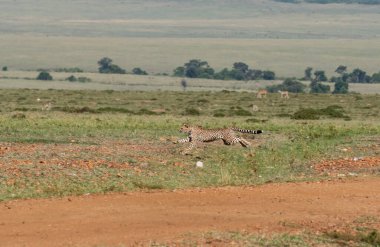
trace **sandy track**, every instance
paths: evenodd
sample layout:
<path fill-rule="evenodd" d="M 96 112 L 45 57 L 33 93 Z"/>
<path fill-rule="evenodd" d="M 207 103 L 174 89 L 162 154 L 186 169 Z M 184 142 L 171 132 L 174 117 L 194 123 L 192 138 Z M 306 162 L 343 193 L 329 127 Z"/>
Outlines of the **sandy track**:
<path fill-rule="evenodd" d="M 380 217 L 380 177 L 349 180 L 339 180 L 326 182 L 308 183 L 269 184 L 262 186 L 178 191 L 172 192 L 130 193 L 73 197 L 57 199 L 20 200 L 0 203 L 0 236 L 1 246 L 40 246 L 75 245 L 84 246 L 97 244 L 104 245 L 147 243 L 152 240 L 161 242 L 177 240 L 187 233 L 197 233 L 209 231 L 242 230 L 253 232 L 299 231 L 306 228 L 317 230 L 322 230 L 350 222 L 360 216 L 367 215 Z"/>

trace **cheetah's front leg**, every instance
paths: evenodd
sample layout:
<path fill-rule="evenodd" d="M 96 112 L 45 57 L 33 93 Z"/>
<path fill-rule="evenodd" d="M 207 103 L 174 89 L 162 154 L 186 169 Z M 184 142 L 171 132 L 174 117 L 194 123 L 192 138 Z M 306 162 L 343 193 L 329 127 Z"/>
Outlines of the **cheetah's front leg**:
<path fill-rule="evenodd" d="M 190 144 L 185 150 L 181 152 L 182 155 L 186 155 L 191 153 L 190 152 L 195 146 L 196 148 L 196 142 L 190 142 Z"/>
<path fill-rule="evenodd" d="M 190 137 L 186 137 L 188 138 L 180 139 L 174 142 L 175 143 L 182 143 L 191 142 L 191 138 Z"/>

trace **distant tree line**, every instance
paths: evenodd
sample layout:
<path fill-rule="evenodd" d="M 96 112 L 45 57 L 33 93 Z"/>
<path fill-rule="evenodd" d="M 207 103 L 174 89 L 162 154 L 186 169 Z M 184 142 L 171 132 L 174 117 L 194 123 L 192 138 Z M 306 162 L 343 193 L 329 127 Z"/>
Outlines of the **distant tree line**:
<path fill-rule="evenodd" d="M 328 81 L 333 82 L 334 84 L 333 94 L 343 94 L 348 93 L 349 83 L 380 83 L 380 72 L 374 73 L 371 77 L 364 71 L 358 68 L 354 69 L 351 73 L 347 71 L 347 66 L 339 65 L 335 71 L 338 75 L 331 77 L 329 81 L 328 79 L 323 70 L 317 70 L 313 73 L 313 67 L 307 67 L 304 72 L 304 76 L 301 80 L 309 80 L 310 82 L 309 86 L 310 90 L 310 93 L 330 93 L 331 89 L 330 86 L 323 83 Z M 301 82 L 294 79 L 286 79 L 283 83 L 278 85 L 268 86 L 267 89 L 270 92 L 287 91 L 296 93 L 300 92 L 304 92 L 306 86 Z"/>
<path fill-rule="evenodd" d="M 115 64 L 114 65 L 112 59 L 107 57 L 104 57 L 98 61 L 99 68 L 98 69 L 99 73 L 118 74 L 126 74 L 127 72 L 126 70 Z M 134 68 L 133 70 L 132 68 L 132 73 L 138 75 L 148 75 L 148 73 L 140 68 Z"/>
<path fill-rule="evenodd" d="M 275 80 L 275 72 L 267 70 L 264 71 L 256 69 L 250 69 L 248 65 L 242 62 L 234 62 L 232 69 L 225 68 L 218 72 L 217 72 L 211 67 L 209 65 L 207 61 L 203 61 L 199 59 L 193 59 L 183 65 L 176 68 L 173 72 L 173 76 L 195 78 L 202 78 L 224 80 L 257 80 L 261 79 L 266 80 Z"/>
<path fill-rule="evenodd" d="M 275 72 L 268 70 L 251 69 L 245 62 L 237 62 L 233 63 L 232 68 L 225 68 L 217 72 L 205 61 L 198 59 L 191 59 L 182 66 L 175 68 L 172 75 L 184 78 L 199 78 L 223 80 L 242 80 L 246 81 L 253 80 L 275 80 L 276 76 Z M 314 72 L 312 67 L 307 67 L 304 72 L 304 77 L 299 79 L 304 81 L 306 80 L 310 81 L 309 87 L 311 93 L 329 93 L 331 90 L 330 86 L 322 82 L 334 82 L 334 88 L 332 93 L 348 93 L 349 83 L 380 83 L 380 71 L 370 76 L 364 71 L 358 68 L 353 69 L 350 73 L 347 69 L 347 66 L 339 65 L 335 71 L 336 75 L 328 79 L 324 70 L 315 70 Z M 284 80 L 282 84 L 267 87 L 268 92 L 287 91 L 296 93 L 305 91 L 306 87 L 303 83 L 293 78 L 289 78 Z M 97 62 L 99 66 L 98 73 L 121 74 L 127 74 L 126 70 L 113 63 L 112 58 L 104 57 Z M 39 69 L 40 73 L 36 79 L 41 80 L 54 80 L 48 71 L 50 70 Z M 64 80 L 72 82 L 88 82 L 92 80 L 85 77 L 76 77 L 72 75 Z M 76 67 L 71 68 L 54 69 L 55 72 L 65 72 L 80 73 L 84 71 Z M 133 68 L 130 74 L 141 75 L 149 75 L 146 71 L 140 68 Z M 183 78 L 181 85 L 186 91 L 187 82 Z M 3 72 L 8 70 L 8 66 L 2 66 Z M 164 73 L 162 75 L 169 75 Z"/>

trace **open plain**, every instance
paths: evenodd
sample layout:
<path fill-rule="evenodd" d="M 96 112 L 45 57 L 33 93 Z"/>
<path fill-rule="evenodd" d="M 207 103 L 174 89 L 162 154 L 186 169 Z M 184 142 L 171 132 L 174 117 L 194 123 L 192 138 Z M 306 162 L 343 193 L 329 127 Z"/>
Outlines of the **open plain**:
<path fill-rule="evenodd" d="M 207 1 L 159 0 L 83 0 L 71 1 L 49 0 L 1 0 L 0 8 L 0 246 L 368 246 L 380 246 L 380 83 L 349 83 L 348 94 L 313 94 L 308 86 L 305 93 L 289 93 L 289 99 L 280 97 L 280 93 L 270 93 L 264 98 L 257 98 L 256 91 L 282 82 L 287 78 L 298 78 L 306 87 L 311 81 L 304 79 L 306 67 L 325 71 L 327 78 L 341 75 L 335 71 L 339 65 L 347 66 L 347 74 L 359 67 L 369 76 L 380 73 L 380 4 L 375 0 L 359 4 L 354 0 L 347 4 L 331 0 L 302 1 L 284 0 L 211 0 Z M 184 78 L 171 76 L 174 70 L 191 59 L 206 61 L 217 72 L 238 62 L 246 63 L 250 69 L 275 71 L 276 80 L 219 80 L 187 78 L 185 85 L 180 81 Z M 187 155 L 180 154 L 190 143 L 175 143 L 186 136 L 178 131 L 183 123 L 211 128 L 237 127 L 264 131 L 261 135 L 240 134 L 252 144 L 248 149 L 237 145 L 225 145 L 220 141 L 199 144 Z M 126 74 L 99 74 L 99 60 L 105 56 L 125 70 Z M 36 79 L 41 71 L 48 72 L 53 80 L 45 81 Z M 133 68 L 145 69 L 148 75 L 132 74 Z M 323 82 L 333 89 L 334 83 Z"/>

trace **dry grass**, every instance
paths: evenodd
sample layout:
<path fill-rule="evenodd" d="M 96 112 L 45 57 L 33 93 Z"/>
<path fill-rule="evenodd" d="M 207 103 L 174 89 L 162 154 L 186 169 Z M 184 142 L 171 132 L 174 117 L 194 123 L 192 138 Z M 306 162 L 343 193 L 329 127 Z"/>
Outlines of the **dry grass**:
<path fill-rule="evenodd" d="M 149 91 L 153 90 L 172 91 L 179 91 L 183 90 L 180 82 L 182 78 L 165 76 L 146 76 L 126 74 L 111 74 L 89 73 L 75 73 L 53 72 L 49 73 L 53 76 L 54 81 L 42 81 L 34 80 L 39 73 L 35 71 L 0 71 L 0 88 L 19 88 L 42 89 L 57 89 L 80 90 L 88 89 L 93 90 L 115 90 L 119 91 L 130 90 Z M 188 85 L 187 90 L 196 91 L 219 91 L 223 90 L 244 91 L 256 91 L 267 86 L 275 84 L 280 84 L 283 80 L 269 81 L 236 81 L 200 79 L 195 79 L 187 78 Z M 349 91 L 365 94 L 380 94 L 380 84 L 368 84 L 350 83 Z M 91 79 L 91 82 L 84 83 L 63 81 L 72 74 L 78 77 L 86 77 Z M 328 83 L 333 91 L 334 84 Z M 308 85 L 308 81 L 303 82 Z"/>
<path fill-rule="evenodd" d="M 231 68 L 233 63 L 240 61 L 245 62 L 252 68 L 275 71 L 278 76 L 302 76 L 306 67 L 310 66 L 316 69 L 325 70 L 328 76 L 332 76 L 336 67 L 342 64 L 348 66 L 349 71 L 358 67 L 371 74 L 379 71 L 380 58 L 375 54 L 380 54 L 379 39 L 365 40 L 330 40 L 316 39 L 298 40 L 288 39 L 284 40 L 268 39 L 213 39 L 205 38 L 193 39 L 171 38 L 107 38 L 51 37 L 7 35 L 2 35 L 0 43 L 0 57 L 2 57 L 2 65 L 6 65 L 12 70 L 22 69 L 33 70 L 40 68 L 51 68 L 78 67 L 88 71 L 96 71 L 98 67 L 97 62 L 100 58 L 107 56 L 113 59 L 115 63 L 130 71 L 135 67 L 140 67 L 152 74 L 165 72 L 171 74 L 174 69 L 193 58 L 198 58 L 208 61 L 210 65 L 217 70 L 227 67 Z"/>

